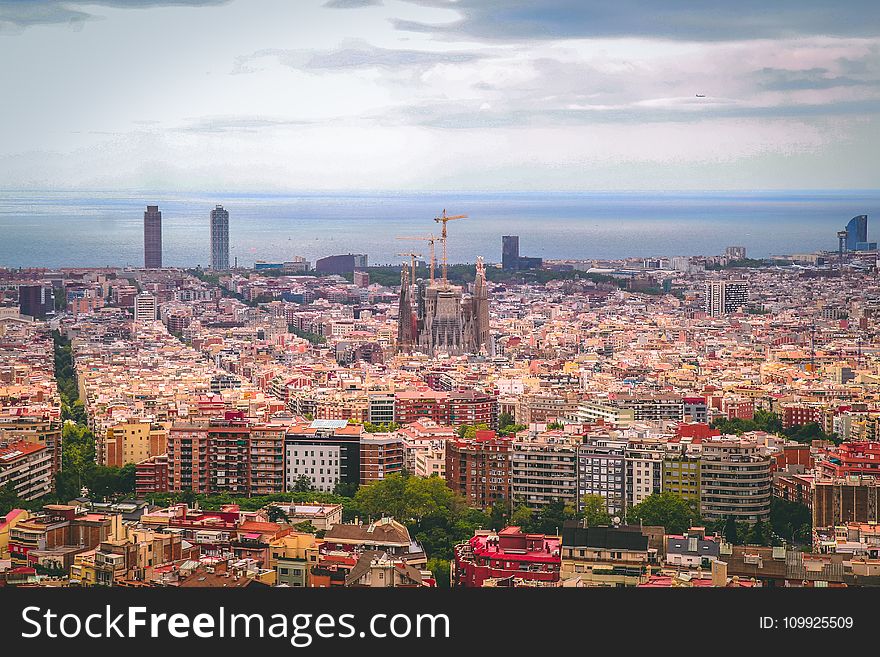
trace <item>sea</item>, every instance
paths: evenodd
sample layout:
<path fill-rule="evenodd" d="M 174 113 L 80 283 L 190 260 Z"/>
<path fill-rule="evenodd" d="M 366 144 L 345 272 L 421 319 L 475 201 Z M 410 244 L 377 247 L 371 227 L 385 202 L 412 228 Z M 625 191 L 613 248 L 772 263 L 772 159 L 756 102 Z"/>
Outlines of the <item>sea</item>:
<path fill-rule="evenodd" d="M 301 255 L 311 262 L 331 254 L 367 253 L 370 265 L 398 264 L 405 258 L 397 254 L 413 251 L 428 256 L 428 243 L 397 240 L 397 236 L 439 235 L 440 227 L 433 219 L 445 209 L 449 215 L 467 214 L 467 218 L 448 222 L 448 261 L 473 263 L 479 255 L 489 263 L 500 262 L 502 235 L 520 235 L 520 255 L 553 259 L 608 259 L 721 254 L 727 246 L 745 246 L 749 258 L 837 249 L 837 234 L 854 215 L 869 215 L 869 240 L 880 241 L 880 229 L 872 228 L 872 219 L 880 217 L 880 190 L 861 191 L 673 192 L 489 192 L 233 194 L 152 192 L 64 192 L 0 191 L 0 267 L 68 267 L 143 266 L 143 214 L 146 205 L 159 205 L 163 218 L 163 265 L 189 267 L 209 265 L 209 213 L 219 203 L 230 212 L 230 256 L 240 266 L 251 266 L 257 261 L 282 262 Z"/>

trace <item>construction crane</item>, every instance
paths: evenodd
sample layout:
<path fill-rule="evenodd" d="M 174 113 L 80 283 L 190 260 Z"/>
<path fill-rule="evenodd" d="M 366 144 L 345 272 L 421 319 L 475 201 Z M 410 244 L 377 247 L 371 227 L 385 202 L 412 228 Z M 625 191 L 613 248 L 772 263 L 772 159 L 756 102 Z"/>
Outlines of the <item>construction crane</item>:
<path fill-rule="evenodd" d="M 438 238 L 432 234 L 425 236 L 399 236 L 395 239 L 401 240 L 422 241 L 427 242 L 430 246 L 430 283 L 433 287 L 435 280 L 435 268 L 436 264 L 435 251 L 435 243 Z"/>
<path fill-rule="evenodd" d="M 416 268 L 416 264 L 415 257 L 422 257 L 422 254 L 418 253 L 410 252 L 405 253 L 398 253 L 397 255 L 401 257 L 405 257 L 406 256 L 410 257 L 411 263 L 411 284 L 415 284 Z"/>
<path fill-rule="evenodd" d="M 434 218 L 435 222 L 442 223 L 442 229 L 441 238 L 443 250 L 442 271 L 442 278 L 444 287 L 448 284 L 447 275 L 448 264 L 447 253 L 447 221 L 465 218 L 469 215 L 464 214 L 460 215 L 448 216 L 445 209 L 443 209 L 441 216 Z"/>

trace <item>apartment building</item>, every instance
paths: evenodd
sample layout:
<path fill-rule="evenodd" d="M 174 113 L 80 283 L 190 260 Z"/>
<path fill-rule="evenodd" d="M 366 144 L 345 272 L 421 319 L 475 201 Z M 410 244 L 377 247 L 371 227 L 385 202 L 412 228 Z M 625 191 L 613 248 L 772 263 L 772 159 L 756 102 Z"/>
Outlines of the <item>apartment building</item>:
<path fill-rule="evenodd" d="M 405 468 L 412 474 L 425 477 L 435 475 L 445 479 L 446 473 L 446 442 L 456 436 L 453 427 L 446 425 L 440 425 L 430 419 L 421 419 L 398 429 L 397 434 L 403 440 Z"/>
<path fill-rule="evenodd" d="M 578 491 L 577 502 L 579 511 L 583 508 L 583 498 L 589 495 L 598 495 L 604 498 L 608 512 L 613 515 L 620 515 L 624 512 L 626 497 L 626 462 L 625 458 L 627 441 L 607 438 L 587 436 L 582 444 L 577 446 L 577 485 Z"/>
<path fill-rule="evenodd" d="M 136 463 L 158 455 L 165 454 L 167 450 L 168 428 L 166 424 L 154 423 L 132 418 L 107 428 L 103 439 L 96 440 L 96 457 L 100 464 L 113 467 L 121 467 L 129 463 Z"/>
<path fill-rule="evenodd" d="M 360 444 L 363 426 L 350 424 L 346 421 L 338 420 L 315 420 L 310 423 L 291 426 L 285 435 L 285 468 L 287 489 L 292 490 L 300 477 L 306 476 L 317 491 L 332 492 L 338 483 L 359 484 L 361 473 Z"/>
<path fill-rule="evenodd" d="M 508 507 L 511 503 L 511 465 L 512 441 L 509 437 L 499 436 L 492 430 L 476 431 L 475 439 L 455 439 L 447 442 L 446 451 L 446 480 L 449 487 L 464 497 L 471 506 L 484 509 L 496 504 L 503 504 Z"/>
<path fill-rule="evenodd" d="M 574 580 L 581 586 L 635 586 L 644 581 L 650 575 L 652 566 L 659 565 L 657 550 L 649 546 L 649 538 L 639 526 L 599 526 L 591 527 L 575 521 L 567 521 L 563 527 L 561 550 L 561 577 L 563 581 Z"/>
<path fill-rule="evenodd" d="M 724 519 L 729 516 L 742 521 L 752 522 L 769 520 L 772 487 L 771 464 L 770 458 L 762 453 L 757 443 L 746 440 L 718 439 L 702 443 L 700 470 L 701 497 L 700 501 L 701 515 L 707 521 Z"/>
<path fill-rule="evenodd" d="M 569 435 L 560 430 L 519 435 L 514 440 L 511 455 L 511 487 L 514 504 L 523 504 L 531 509 L 538 510 L 555 501 L 562 501 L 566 504 L 575 505 L 577 500 L 577 446 L 582 437 Z"/>
<path fill-rule="evenodd" d="M 662 486 L 663 463 L 665 452 L 665 442 L 658 439 L 633 439 L 628 442 L 625 453 L 627 492 L 627 506 L 633 506 L 640 503 L 652 494 L 661 492 Z"/>
<path fill-rule="evenodd" d="M 385 434 L 370 434 L 365 432 L 360 435 L 360 483 L 364 484 L 383 479 L 389 475 L 402 472 L 404 468 L 404 446 L 402 438 L 395 433 Z"/>
<path fill-rule="evenodd" d="M 62 448 L 62 423 L 59 417 L 53 417 L 49 414 L 37 415 L 16 415 L 0 415 L 0 443 L 5 442 L 11 443 L 21 441 L 25 441 L 45 446 L 51 456 L 52 470 L 53 476 L 61 470 Z"/>
<path fill-rule="evenodd" d="M 48 494 L 54 489 L 53 468 L 53 456 L 49 449 L 38 443 L 21 440 L 14 442 L 0 441 L 0 489 L 10 484 L 19 498 L 25 500 L 33 500 Z"/>

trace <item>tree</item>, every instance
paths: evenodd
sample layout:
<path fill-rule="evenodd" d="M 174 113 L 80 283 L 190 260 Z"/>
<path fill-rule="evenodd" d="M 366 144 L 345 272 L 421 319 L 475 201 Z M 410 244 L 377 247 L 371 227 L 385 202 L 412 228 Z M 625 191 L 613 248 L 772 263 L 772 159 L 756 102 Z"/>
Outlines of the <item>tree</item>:
<path fill-rule="evenodd" d="M 630 509 L 627 513 L 627 522 L 632 523 L 640 523 L 644 525 L 650 525 L 663 526 L 668 533 L 681 533 L 687 530 L 699 518 L 692 504 L 677 494 L 667 491 L 660 493 L 654 493 L 641 502 Z"/>
<path fill-rule="evenodd" d="M 548 430 L 560 430 L 564 429 L 564 424 L 560 422 L 556 421 L 555 421 L 548 424 L 547 427 Z"/>
<path fill-rule="evenodd" d="M 347 482 L 339 481 L 334 487 L 333 493 L 340 496 L 353 498 L 357 492 L 360 484 L 353 482 Z"/>
<path fill-rule="evenodd" d="M 314 490 L 314 488 L 311 480 L 308 476 L 304 475 L 300 475 L 295 482 L 293 489 L 294 492 L 308 492 Z"/>
<path fill-rule="evenodd" d="M 513 526 L 526 527 L 532 526 L 533 518 L 533 511 L 526 506 L 520 505 L 515 508 L 511 515 L 509 524 Z"/>
<path fill-rule="evenodd" d="M 0 490 L 0 516 L 4 516 L 20 505 L 20 500 L 15 490 L 13 483 L 9 480 Z"/>
<path fill-rule="evenodd" d="M 288 515 L 283 511 L 283 509 L 277 506 L 270 506 L 267 512 L 267 518 L 269 522 L 278 523 L 288 523 L 289 519 Z"/>
<path fill-rule="evenodd" d="M 738 529 L 734 516 L 728 515 L 726 518 L 723 535 L 726 541 L 734 545 L 739 544 Z"/>
<path fill-rule="evenodd" d="M 295 530 L 302 533 L 315 534 L 319 530 L 309 521 L 308 520 L 298 523 L 293 526 Z M 285 523 L 286 521 L 286 515 L 285 517 Z"/>
<path fill-rule="evenodd" d="M 540 533 L 550 535 L 556 535 L 560 533 L 566 520 L 571 520 L 576 518 L 576 514 L 574 508 L 566 505 L 562 500 L 555 500 L 544 506 L 533 518 L 533 522 L 526 530 L 535 533 Z"/>
<path fill-rule="evenodd" d="M 463 424 L 458 427 L 457 434 L 460 439 L 475 439 L 477 431 L 489 430 L 489 426 L 484 423 L 478 423 L 480 424 L 470 425 Z"/>
<path fill-rule="evenodd" d="M 497 502 L 492 505 L 489 512 L 490 522 L 489 527 L 495 531 L 502 529 L 508 525 L 510 520 L 510 514 L 508 513 L 507 506 L 503 501 Z"/>
<path fill-rule="evenodd" d="M 438 588 L 450 588 L 450 563 L 448 560 L 436 558 L 430 558 L 427 563 L 427 569 L 432 572 Z"/>
<path fill-rule="evenodd" d="M 507 412 L 503 412 L 498 415 L 498 427 L 504 427 L 515 424 L 515 419 L 513 415 Z"/>
<path fill-rule="evenodd" d="M 810 540 L 812 529 L 812 519 L 810 511 L 805 505 L 775 497 L 771 498 L 770 525 L 773 532 L 784 539 L 796 543 Z"/>
<path fill-rule="evenodd" d="M 608 513 L 605 499 L 600 495 L 591 495 L 584 496 L 581 500 L 583 507 L 580 515 L 586 522 L 587 526 L 609 525 L 611 522 L 610 514 Z"/>
<path fill-rule="evenodd" d="M 766 545 L 768 541 L 765 524 L 762 520 L 758 520 L 751 528 L 749 535 L 749 543 L 756 545 Z"/>

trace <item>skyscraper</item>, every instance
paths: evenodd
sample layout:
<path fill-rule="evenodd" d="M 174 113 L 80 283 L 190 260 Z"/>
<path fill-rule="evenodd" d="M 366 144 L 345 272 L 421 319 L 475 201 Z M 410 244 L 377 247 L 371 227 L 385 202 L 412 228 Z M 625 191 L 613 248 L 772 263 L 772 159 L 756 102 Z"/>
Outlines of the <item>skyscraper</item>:
<path fill-rule="evenodd" d="M 867 215 L 858 215 L 850 220 L 846 227 L 846 251 L 858 251 L 869 250 L 876 247 L 869 244 L 867 236 L 868 232 L 867 221 Z"/>
<path fill-rule="evenodd" d="M 19 311 L 22 315 L 26 315 L 38 319 L 42 319 L 46 318 L 47 314 L 54 311 L 54 297 L 52 289 L 41 285 L 23 285 L 18 287 L 19 299 Z"/>
<path fill-rule="evenodd" d="M 224 209 L 222 205 L 217 205 L 211 213 L 211 268 L 214 270 L 229 270 L 229 213 Z"/>
<path fill-rule="evenodd" d="M 504 270 L 517 270 L 519 267 L 519 236 L 513 235 L 507 235 L 502 237 L 502 266 Z"/>
<path fill-rule="evenodd" d="M 708 281 L 705 285 L 705 312 L 712 317 L 717 317 L 738 311 L 738 309 L 748 303 L 749 295 L 748 281 Z"/>
<path fill-rule="evenodd" d="M 157 269 L 162 267 L 162 217 L 158 207 L 148 205 L 144 217 L 144 266 L 148 269 Z"/>

